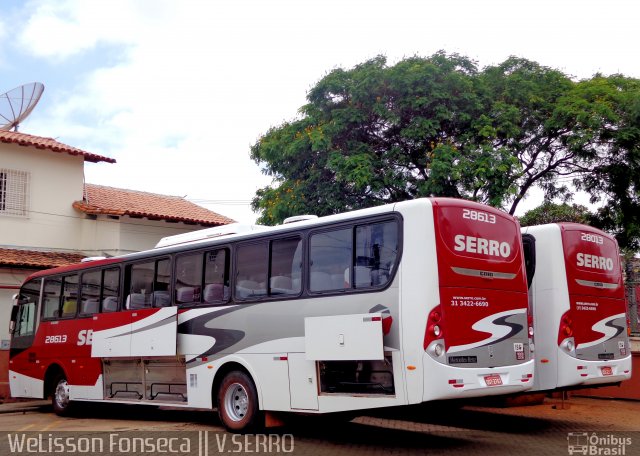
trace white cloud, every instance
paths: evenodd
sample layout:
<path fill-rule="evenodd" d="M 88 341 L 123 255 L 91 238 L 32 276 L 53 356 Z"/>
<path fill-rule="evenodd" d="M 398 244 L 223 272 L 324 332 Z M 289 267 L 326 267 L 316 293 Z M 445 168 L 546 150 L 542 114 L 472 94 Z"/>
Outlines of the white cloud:
<path fill-rule="evenodd" d="M 563 2 L 544 0 L 514 2 L 497 0 L 481 2 L 469 0 L 432 1 L 406 0 L 387 1 L 301 0 L 136 1 L 114 0 L 37 1 L 19 40 L 31 54 L 63 64 L 72 56 L 89 55 L 98 63 L 101 46 L 115 46 L 118 58 L 86 68 L 68 68 L 72 73 L 85 76 L 72 87 L 48 87 L 51 109 L 29 123 L 33 133 L 56 137 L 72 145 L 117 158 L 118 165 L 97 164 L 87 168 L 88 182 L 215 200 L 250 200 L 256 190 L 270 182 L 248 158 L 250 145 L 270 127 L 294 117 L 307 92 L 325 73 L 338 66 L 349 67 L 382 53 L 393 62 L 413 54 L 428 55 L 442 48 L 478 59 L 481 65 L 498 63 L 513 53 L 584 78 L 599 70 L 609 73 L 619 71 L 640 78 L 640 62 L 635 57 L 635 5 L 621 0 L 606 2 L 568 0 Z M 226 215 L 247 220 L 252 217 L 247 207 L 226 206 L 219 209 Z"/>

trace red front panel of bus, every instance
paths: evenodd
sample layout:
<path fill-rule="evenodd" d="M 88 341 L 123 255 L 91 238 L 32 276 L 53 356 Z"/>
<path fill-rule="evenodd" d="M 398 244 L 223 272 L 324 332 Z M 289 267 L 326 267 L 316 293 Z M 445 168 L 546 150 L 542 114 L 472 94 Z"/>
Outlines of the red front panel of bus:
<path fill-rule="evenodd" d="M 449 364 L 463 364 L 468 367 L 479 367 L 520 363 L 529 360 L 527 326 L 528 299 L 519 225 L 512 217 L 491 207 L 460 200 L 435 199 L 434 210 L 440 291 L 442 313 L 446 328 L 443 336 Z"/>

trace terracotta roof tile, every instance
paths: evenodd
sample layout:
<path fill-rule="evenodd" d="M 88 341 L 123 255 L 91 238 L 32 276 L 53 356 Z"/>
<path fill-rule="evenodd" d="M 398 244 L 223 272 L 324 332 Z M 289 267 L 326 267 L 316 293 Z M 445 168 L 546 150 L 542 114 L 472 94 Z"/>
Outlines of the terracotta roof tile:
<path fill-rule="evenodd" d="M 49 268 L 79 263 L 86 255 L 72 253 L 54 252 L 34 251 L 28 250 L 6 249 L 0 249 L 0 265 L 5 266 L 44 268 Z"/>
<path fill-rule="evenodd" d="M 115 159 L 87 152 L 77 148 L 63 144 L 51 138 L 47 138 L 10 131 L 0 131 L 0 142 L 17 144 L 23 146 L 34 147 L 38 149 L 47 149 L 54 152 L 61 153 L 66 153 L 75 156 L 83 156 L 85 161 L 94 162 L 94 163 L 101 162 L 115 163 Z"/>
<path fill-rule="evenodd" d="M 164 195 L 116 188 L 91 184 L 85 184 L 85 200 L 73 202 L 73 207 L 83 212 L 96 215 L 101 214 L 120 216 L 127 215 L 131 217 L 146 217 L 150 219 L 156 219 L 175 222 L 181 222 L 211 226 L 225 225 L 235 221 L 190 202 L 181 197 Z"/>

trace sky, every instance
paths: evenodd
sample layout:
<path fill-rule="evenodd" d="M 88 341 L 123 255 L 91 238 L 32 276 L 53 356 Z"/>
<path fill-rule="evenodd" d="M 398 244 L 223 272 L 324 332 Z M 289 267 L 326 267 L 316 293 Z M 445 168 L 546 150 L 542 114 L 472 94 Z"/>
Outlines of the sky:
<path fill-rule="evenodd" d="M 440 50 L 464 55 L 476 60 L 481 67 L 496 64 L 513 55 L 533 60 L 579 79 L 591 77 L 596 72 L 640 77 L 637 24 L 640 4 L 635 0 L 287 0 L 0 0 L 0 93 L 35 80 L 46 85 L 40 103 L 20 126 L 20 132 L 51 138 L 86 151 L 115 158 L 117 163 L 85 164 L 85 180 L 90 183 L 181 196 L 243 223 L 253 223 L 257 216 L 248 205 L 258 189 L 272 182 L 249 157 L 250 147 L 271 128 L 296 118 L 310 88 L 333 68 L 349 68 L 382 53 L 391 64 L 411 55 L 428 56 Z M 521 204 L 523 210 L 540 204 L 535 195 Z"/>

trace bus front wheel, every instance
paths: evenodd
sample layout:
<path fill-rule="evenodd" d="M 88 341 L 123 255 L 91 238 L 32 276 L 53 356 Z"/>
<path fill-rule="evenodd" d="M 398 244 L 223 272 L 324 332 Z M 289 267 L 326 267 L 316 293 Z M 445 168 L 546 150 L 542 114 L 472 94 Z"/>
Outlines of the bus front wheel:
<path fill-rule="evenodd" d="M 243 433 L 256 432 L 263 424 L 262 414 L 259 409 L 257 393 L 256 388 L 251 378 L 245 373 L 241 371 L 232 371 L 225 375 L 218 390 L 217 399 L 218 413 L 221 421 L 225 428 L 232 432 Z"/>
<path fill-rule="evenodd" d="M 72 402 L 70 401 L 69 386 L 66 377 L 61 373 L 54 382 L 54 388 L 52 396 L 52 403 L 54 412 L 60 416 L 68 416 L 72 408 Z"/>

